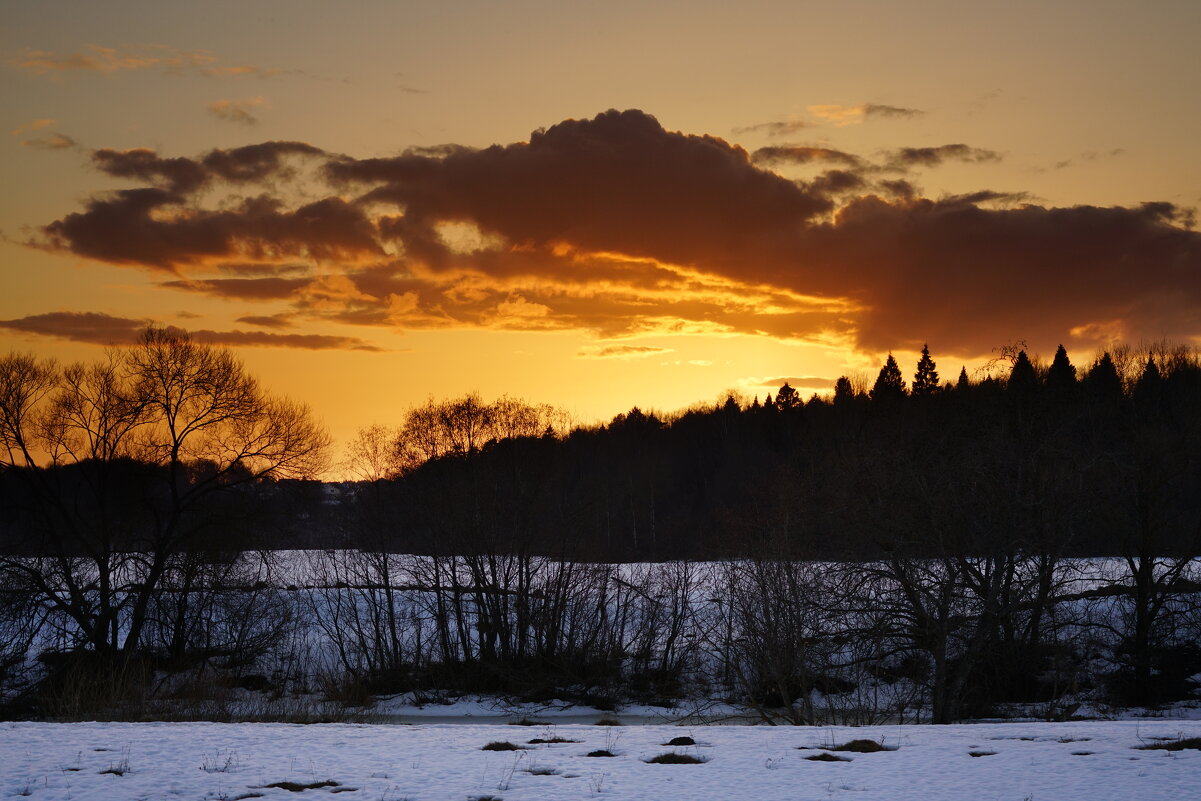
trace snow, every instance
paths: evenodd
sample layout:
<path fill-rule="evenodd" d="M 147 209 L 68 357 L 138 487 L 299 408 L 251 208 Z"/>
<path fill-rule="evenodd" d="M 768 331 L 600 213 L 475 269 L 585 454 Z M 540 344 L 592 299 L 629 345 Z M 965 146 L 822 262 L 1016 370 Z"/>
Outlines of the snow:
<path fill-rule="evenodd" d="M 1172 800 L 1197 798 L 1201 781 L 1201 750 L 1135 750 L 1144 744 L 1201 736 L 1201 722 L 1178 720 L 863 727 L 645 726 L 446 724 L 415 725 L 147 723 L 0 723 L 0 797 L 24 796 L 51 801 L 116 801 L 120 799 L 235 799 L 258 795 L 264 799 L 318 799 L 336 796 L 346 801 L 464 801 L 492 796 L 510 801 L 585 799 L 621 801 L 786 801 L 845 799 L 851 801 L 960 801 L 964 799 L 1031 801 Z M 845 754 L 851 762 L 808 761 L 824 747 L 862 738 L 874 739 L 892 750 Z M 531 739 L 555 737 L 580 742 L 537 745 L 515 752 L 482 751 L 480 747 L 494 740 L 525 744 Z M 705 760 L 704 764 L 660 765 L 644 761 L 663 752 L 687 753 Z M 268 785 L 281 782 L 309 785 L 337 782 L 296 792 Z M 694 746 L 664 747 L 670 738 L 687 735 L 697 740 Z M 616 757 L 587 757 L 589 751 L 608 748 Z"/>

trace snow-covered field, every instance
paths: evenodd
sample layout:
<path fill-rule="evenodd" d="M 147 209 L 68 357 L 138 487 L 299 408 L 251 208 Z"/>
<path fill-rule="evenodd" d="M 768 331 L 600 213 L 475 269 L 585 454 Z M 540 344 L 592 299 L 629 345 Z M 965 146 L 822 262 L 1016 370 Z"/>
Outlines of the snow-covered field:
<path fill-rule="evenodd" d="M 318 799 L 336 795 L 346 801 L 462 801 L 492 797 L 513 801 L 588 799 L 620 801 L 787 801 L 843 799 L 850 801 L 1057 801 L 1123 799 L 1179 801 L 1201 797 L 1201 750 L 1138 750 L 1142 745 L 1201 736 L 1201 721 L 1144 720 L 1140 721 L 808 728 L 728 726 L 509 726 L 492 724 L 416 725 L 141 723 L 0 723 L 0 794 L 58 801 L 120 801 L 124 799 Z M 840 754 L 850 761 L 811 761 L 827 747 L 862 738 L 877 740 L 890 751 Z M 650 757 L 669 752 L 698 756 L 704 764 L 648 764 Z M 480 748 L 497 740 L 525 746 L 521 751 L 485 751 Z M 695 738 L 695 746 L 663 746 L 681 735 Z M 605 749 L 615 757 L 588 757 L 589 752 Z M 529 745 L 531 739 L 575 741 Z"/>

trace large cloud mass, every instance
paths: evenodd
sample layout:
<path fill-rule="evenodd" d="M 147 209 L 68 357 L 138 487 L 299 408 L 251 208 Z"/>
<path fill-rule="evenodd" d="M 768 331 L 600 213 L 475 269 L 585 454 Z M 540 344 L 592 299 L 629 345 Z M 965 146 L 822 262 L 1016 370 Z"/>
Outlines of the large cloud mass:
<path fill-rule="evenodd" d="M 1018 337 L 1047 349 L 1059 341 L 1201 335 L 1201 239 L 1174 206 L 1047 208 L 1022 202 L 1024 196 L 987 191 L 941 199 L 924 198 L 904 176 L 952 160 L 971 164 L 997 161 L 1000 154 L 965 144 L 894 148 L 879 161 L 828 147 L 785 145 L 748 152 L 719 138 L 666 131 L 652 116 L 633 110 L 568 121 L 534 132 L 527 142 L 477 149 L 457 145 L 407 150 L 391 158 L 355 159 L 296 142 L 270 142 L 188 158 L 166 158 L 150 150 L 95 151 L 92 162 L 104 173 L 143 185 L 91 198 L 82 209 L 44 226 L 39 244 L 116 264 L 134 265 L 172 273 L 165 286 L 251 302 L 288 300 L 294 316 L 400 328 L 475 326 L 537 330 L 575 327 L 608 336 L 671 332 L 735 332 L 852 343 L 871 351 L 930 342 L 937 351 L 974 355 Z M 812 173 L 794 181 L 765 168 L 779 164 Z M 896 116 L 911 109 L 881 109 L 871 113 Z M 304 192 L 288 189 L 307 175 Z"/>

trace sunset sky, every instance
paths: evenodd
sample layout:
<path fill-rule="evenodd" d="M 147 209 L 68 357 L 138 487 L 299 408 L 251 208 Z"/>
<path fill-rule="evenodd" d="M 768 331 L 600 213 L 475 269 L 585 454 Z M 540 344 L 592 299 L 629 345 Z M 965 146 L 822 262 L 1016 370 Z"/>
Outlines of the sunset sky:
<path fill-rule="evenodd" d="M 787 379 L 805 395 L 829 389 L 839 374 L 874 374 L 885 352 L 896 351 L 910 378 L 914 353 L 927 341 L 945 379 L 1017 339 L 1047 358 L 1061 341 L 1079 364 L 1111 340 L 1196 342 L 1201 335 L 1201 237 L 1192 227 L 1201 192 L 1200 2 L 836 2 L 662 3 L 498 2 L 70 2 L 6 0 L 0 32 L 3 192 L 0 197 L 0 350 L 32 351 L 65 360 L 97 358 L 103 345 L 130 343 L 149 321 L 183 327 L 205 340 L 232 346 L 268 387 L 307 402 L 343 442 L 360 424 L 397 422 L 410 403 L 472 391 L 562 405 L 585 423 L 635 406 L 671 410 L 733 390 L 761 396 Z"/>

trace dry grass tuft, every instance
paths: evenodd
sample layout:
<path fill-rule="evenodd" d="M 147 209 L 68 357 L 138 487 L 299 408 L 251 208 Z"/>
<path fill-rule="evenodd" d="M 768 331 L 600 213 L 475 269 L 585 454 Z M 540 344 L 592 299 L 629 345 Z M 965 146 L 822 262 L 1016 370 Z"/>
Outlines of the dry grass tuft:
<path fill-rule="evenodd" d="M 672 752 L 667 752 L 645 760 L 649 764 L 702 764 L 707 761 L 702 758 L 687 754 L 683 754 Z"/>

